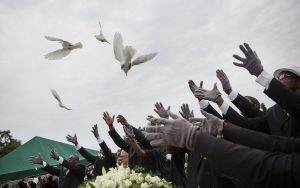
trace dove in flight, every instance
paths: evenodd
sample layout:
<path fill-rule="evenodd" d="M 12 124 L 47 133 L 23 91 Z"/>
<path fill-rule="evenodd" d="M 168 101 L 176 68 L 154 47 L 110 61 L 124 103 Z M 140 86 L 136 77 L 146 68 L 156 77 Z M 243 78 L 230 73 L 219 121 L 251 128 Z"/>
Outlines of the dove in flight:
<path fill-rule="evenodd" d="M 62 102 L 57 92 L 53 89 L 51 89 L 52 94 L 57 101 L 58 101 L 58 105 L 62 108 L 64 108 L 68 110 L 72 110 L 69 108 L 68 108 L 62 104 Z"/>
<path fill-rule="evenodd" d="M 102 42 L 106 42 L 110 44 L 104 36 L 102 30 L 101 23 L 99 22 L 100 29 L 100 33 L 98 35 L 94 35 L 96 39 Z"/>
<path fill-rule="evenodd" d="M 51 60 L 58 60 L 68 55 L 71 51 L 72 50 L 78 48 L 82 48 L 82 43 L 80 42 L 73 44 L 67 41 L 54 37 L 49 36 L 45 36 L 46 39 L 50 41 L 59 41 L 61 44 L 63 48 L 49 53 L 45 55 L 44 55 L 46 59 Z"/>
<path fill-rule="evenodd" d="M 132 57 L 135 55 L 136 51 L 132 46 L 123 46 L 123 42 L 121 34 L 118 32 L 116 32 L 114 36 L 113 46 L 115 57 L 121 64 L 121 68 L 125 73 L 127 77 L 128 70 L 129 71 L 132 67 L 133 66 L 138 65 L 146 62 L 154 58 L 157 54 L 157 52 L 144 55 L 138 57 L 133 61 L 132 62 Z"/>

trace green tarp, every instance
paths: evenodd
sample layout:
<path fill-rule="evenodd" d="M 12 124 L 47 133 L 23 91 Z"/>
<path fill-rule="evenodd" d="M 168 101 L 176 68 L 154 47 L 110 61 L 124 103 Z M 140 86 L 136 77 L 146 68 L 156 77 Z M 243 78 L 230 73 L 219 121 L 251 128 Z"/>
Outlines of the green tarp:
<path fill-rule="evenodd" d="M 72 154 L 78 155 L 80 159 L 81 163 L 87 165 L 88 163 L 78 152 L 73 145 L 71 145 L 40 137 L 36 136 L 27 142 L 1 158 L 0 159 L 0 182 L 11 180 L 15 180 L 20 179 L 27 177 L 45 174 L 47 173 L 41 169 L 41 165 L 31 165 L 28 159 L 30 156 L 34 156 L 40 153 L 43 158 L 48 164 L 53 165 L 58 165 L 58 162 L 50 158 L 50 152 L 52 148 L 56 148 L 59 155 L 66 159 Z M 97 155 L 98 151 L 94 150 L 88 149 L 87 150 L 94 155 Z"/>

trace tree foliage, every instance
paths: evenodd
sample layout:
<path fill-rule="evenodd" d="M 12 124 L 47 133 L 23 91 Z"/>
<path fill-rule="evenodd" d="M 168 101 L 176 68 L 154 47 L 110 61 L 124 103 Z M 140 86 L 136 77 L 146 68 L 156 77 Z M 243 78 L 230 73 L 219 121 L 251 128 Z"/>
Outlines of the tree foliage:
<path fill-rule="evenodd" d="M 7 154 L 15 149 L 21 145 L 21 141 L 13 138 L 13 136 L 11 134 L 10 130 L 3 130 L 5 131 L 0 130 L 0 157 L 1 157 Z"/>

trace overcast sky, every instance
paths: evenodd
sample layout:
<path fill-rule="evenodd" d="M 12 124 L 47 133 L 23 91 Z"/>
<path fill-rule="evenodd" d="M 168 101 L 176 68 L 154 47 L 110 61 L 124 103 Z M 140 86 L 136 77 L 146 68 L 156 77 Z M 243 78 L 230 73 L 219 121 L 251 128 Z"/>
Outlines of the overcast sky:
<path fill-rule="evenodd" d="M 190 1 L 176 0 L 111 0 L 107 1 L 99 0 L 13 0 L 0 0 L 0 7 L 0 122 L 0 130 L 11 130 L 13 136 L 25 143 L 36 135 L 67 143 L 65 135 L 77 133 L 80 145 L 94 149 L 99 148 L 91 132 L 92 125 L 98 124 L 100 135 L 115 152 L 117 147 L 108 135 L 108 128 L 102 118 L 102 112 L 107 111 L 111 114 L 123 114 L 131 124 L 137 127 L 146 125 L 145 117 L 150 114 L 155 115 L 154 102 L 161 101 L 166 106 L 170 105 L 172 111 L 177 113 L 182 103 L 189 103 L 196 116 L 200 116 L 199 105 L 189 89 L 187 83 L 190 78 L 198 83 L 204 80 L 204 88 L 211 89 L 214 82 L 218 82 L 219 90 L 223 89 L 215 74 L 216 69 L 223 69 L 230 79 L 233 89 L 243 94 L 256 97 L 268 107 L 275 104 L 263 94 L 263 89 L 245 69 L 234 66 L 232 54 L 242 55 L 238 47 L 242 42 L 248 42 L 252 48 L 256 50 L 266 71 L 272 73 L 278 68 L 299 64 L 300 45 L 300 1 L 296 0 L 283 1 L 265 0 L 228 0 L 204 1 L 194 0 Z M 132 45 L 137 51 L 136 56 L 147 53 L 159 52 L 154 59 L 142 65 L 133 67 L 126 77 L 114 55 L 112 45 L 98 42 L 93 36 L 99 32 L 98 20 L 101 20 L 104 34 L 111 43 L 115 32 L 121 32 L 125 45 Z M 84 48 L 72 51 L 70 55 L 58 61 L 49 61 L 42 56 L 61 47 L 59 43 L 45 40 L 44 35 L 55 36 L 71 42 L 82 42 Z M 65 105 L 74 109 L 70 111 L 60 108 L 50 91 L 55 88 Z M 115 122 L 115 126 L 120 134 L 124 135 L 121 125 Z"/>

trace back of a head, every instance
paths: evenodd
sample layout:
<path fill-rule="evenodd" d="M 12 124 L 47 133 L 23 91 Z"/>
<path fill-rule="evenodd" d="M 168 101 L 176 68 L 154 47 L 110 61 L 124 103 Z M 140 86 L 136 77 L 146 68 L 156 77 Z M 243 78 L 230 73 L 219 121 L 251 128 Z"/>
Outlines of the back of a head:
<path fill-rule="evenodd" d="M 255 98 L 251 96 L 245 96 L 245 98 L 246 98 L 256 107 L 254 108 L 258 108 L 259 110 L 260 106 L 260 102 Z"/>

